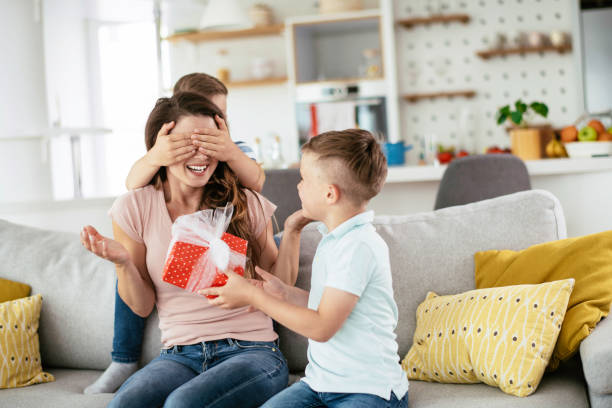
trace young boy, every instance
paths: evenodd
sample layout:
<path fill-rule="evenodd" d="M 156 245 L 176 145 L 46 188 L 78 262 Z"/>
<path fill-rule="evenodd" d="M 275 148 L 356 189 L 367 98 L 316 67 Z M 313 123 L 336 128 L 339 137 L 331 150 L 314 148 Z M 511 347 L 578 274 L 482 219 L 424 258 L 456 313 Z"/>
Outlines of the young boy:
<path fill-rule="evenodd" d="M 232 142 L 225 121 L 220 118 L 215 117 L 220 129 L 194 129 L 192 134 L 168 134 L 174 126 L 173 122 L 164 125 L 161 130 L 153 147 L 140 159 L 133 165 L 126 180 L 126 187 L 130 190 L 146 186 L 162 166 L 168 166 L 186 159 L 196 154 L 197 150 L 220 161 L 225 161 L 236 174 L 239 180 L 243 185 L 260 193 L 265 180 L 264 170 L 255 162 L 253 150 L 243 142 Z M 216 78 L 203 73 L 192 73 L 181 77 L 174 86 L 173 93 L 184 92 L 193 92 L 204 96 L 217 105 L 227 118 L 227 90 L 224 84 Z"/>
<path fill-rule="evenodd" d="M 194 129 L 191 134 L 168 134 L 175 124 L 171 122 L 163 126 L 154 146 L 141 158 L 132 167 L 126 181 L 126 187 L 130 190 L 146 186 L 162 166 L 169 166 L 195 155 L 198 149 L 203 153 L 222 161 L 226 161 L 244 186 L 260 192 L 265 180 L 264 170 L 255 162 L 253 150 L 243 142 L 232 142 L 225 121 L 217 116 L 216 119 L 220 129 Z M 145 320 L 133 313 L 116 293 L 112 360 L 111 364 L 99 378 L 83 391 L 87 394 L 92 394 L 114 392 L 132 374 L 138 369 Z M 226 117 L 227 97 L 228 91 L 224 84 L 216 78 L 204 73 L 193 73 L 181 77 L 175 85 L 173 92 L 193 92 L 201 95 L 217 105 Z"/>
<path fill-rule="evenodd" d="M 262 407 L 408 407 L 408 381 L 399 364 L 398 347 L 394 334 L 399 312 L 394 301 L 388 247 L 372 226 L 374 213 L 366 210 L 366 203 L 380 191 L 387 174 L 386 161 L 379 145 L 369 132 L 355 129 L 329 132 L 316 136 L 303 146 L 300 169 L 302 181 L 297 185 L 303 208 L 286 221 L 303 226 L 310 219 L 323 222 L 319 229 L 323 236 L 319 244 L 313 261 L 310 293 L 287 285 L 265 271 L 258 270 L 264 284 L 254 285 L 230 271 L 227 284 L 223 287 L 204 289 L 201 294 L 219 296 L 209 302 L 224 308 L 233 308 L 250 304 L 292 330 L 309 338 L 308 363 L 305 378 L 270 399 Z M 299 239 L 292 238 L 292 245 L 286 245 L 284 236 L 280 251 L 293 251 L 293 268 L 298 268 Z"/>

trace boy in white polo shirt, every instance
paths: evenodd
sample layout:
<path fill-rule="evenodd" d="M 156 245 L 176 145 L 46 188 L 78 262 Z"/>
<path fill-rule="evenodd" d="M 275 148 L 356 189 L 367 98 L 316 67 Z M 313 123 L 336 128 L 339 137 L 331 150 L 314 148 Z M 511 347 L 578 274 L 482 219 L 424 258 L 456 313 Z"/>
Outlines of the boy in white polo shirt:
<path fill-rule="evenodd" d="M 324 133 L 313 138 L 301 148 L 303 153 L 300 168 L 302 179 L 298 186 L 302 209 L 287 219 L 286 230 L 298 231 L 296 236 L 284 236 L 280 247 L 278 260 L 288 268 L 298 268 L 300 229 L 311 220 L 322 221 L 319 229 L 323 236 L 318 246 L 313 262 L 310 293 L 287 285 L 265 271 L 257 270 L 263 279 L 263 285 L 252 285 L 238 275 L 228 272 L 229 280 L 224 287 L 202 290 L 202 294 L 219 296 L 210 302 L 224 308 L 233 308 L 250 304 L 292 330 L 309 338 L 308 364 L 304 378 L 268 400 L 263 408 L 288 407 L 408 407 L 408 381 L 399 364 L 398 348 L 394 331 L 399 314 L 393 296 L 388 247 L 372 225 L 374 212 L 365 210 L 369 200 L 380 191 L 387 174 L 386 160 L 379 145 L 371 134 L 365 130 L 352 129 Z"/>

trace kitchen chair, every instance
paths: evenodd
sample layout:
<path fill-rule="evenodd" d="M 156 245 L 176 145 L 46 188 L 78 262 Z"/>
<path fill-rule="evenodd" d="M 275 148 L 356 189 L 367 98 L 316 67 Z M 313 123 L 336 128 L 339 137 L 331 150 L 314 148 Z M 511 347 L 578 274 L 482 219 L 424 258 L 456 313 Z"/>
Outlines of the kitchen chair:
<path fill-rule="evenodd" d="M 531 189 L 530 177 L 523 161 L 514 155 L 508 154 L 488 154 L 486 155 L 476 155 L 455 159 L 449 164 L 443 176 L 438 189 L 434 210 L 452 206 L 460 205 Z"/>
<path fill-rule="evenodd" d="M 287 217 L 301 208 L 301 202 L 298 195 L 297 185 L 301 178 L 298 168 L 290 168 L 288 169 L 269 169 L 265 170 L 266 179 L 262 190 L 262 194 L 276 205 L 277 209 L 275 213 L 276 223 L 274 226 L 274 233 L 284 230 L 284 223 Z"/>

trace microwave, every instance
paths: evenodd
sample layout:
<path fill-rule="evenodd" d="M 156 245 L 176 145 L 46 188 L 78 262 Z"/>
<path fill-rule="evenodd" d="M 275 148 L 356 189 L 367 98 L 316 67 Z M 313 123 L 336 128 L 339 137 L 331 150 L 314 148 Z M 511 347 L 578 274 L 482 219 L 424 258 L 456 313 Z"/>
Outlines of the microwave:
<path fill-rule="evenodd" d="M 353 82 L 319 83 L 303 84 L 296 86 L 296 116 L 300 146 L 312 137 L 329 130 L 342 130 L 355 127 L 369 131 L 375 135 L 379 141 L 383 142 L 387 141 L 387 120 L 386 97 L 384 89 L 384 81 L 380 80 L 364 81 Z"/>

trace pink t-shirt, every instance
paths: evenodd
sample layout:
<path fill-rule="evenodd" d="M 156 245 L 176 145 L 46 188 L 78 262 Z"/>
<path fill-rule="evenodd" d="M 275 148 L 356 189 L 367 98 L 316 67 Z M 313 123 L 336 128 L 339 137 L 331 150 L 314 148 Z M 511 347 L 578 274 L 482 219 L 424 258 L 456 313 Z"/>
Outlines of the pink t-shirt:
<path fill-rule="evenodd" d="M 247 307 L 231 310 L 226 310 L 210 305 L 205 297 L 185 290 L 163 281 L 162 274 L 171 237 L 172 222 L 166 206 L 163 190 L 157 190 L 150 185 L 143 188 L 131 191 L 117 198 L 109 212 L 115 223 L 133 240 L 146 245 L 146 266 L 155 288 L 162 344 L 167 348 L 176 345 L 185 345 L 227 338 L 254 341 L 274 341 L 277 337 L 270 318 L 260 311 L 249 312 Z M 261 195 L 245 190 L 247 196 L 249 216 L 257 237 L 261 235 L 275 210 L 276 206 Z M 273 240 L 266 245 L 275 245 Z"/>

